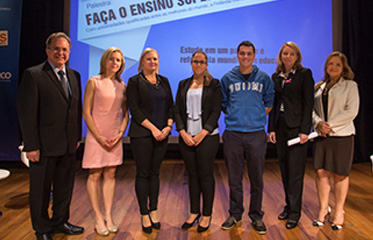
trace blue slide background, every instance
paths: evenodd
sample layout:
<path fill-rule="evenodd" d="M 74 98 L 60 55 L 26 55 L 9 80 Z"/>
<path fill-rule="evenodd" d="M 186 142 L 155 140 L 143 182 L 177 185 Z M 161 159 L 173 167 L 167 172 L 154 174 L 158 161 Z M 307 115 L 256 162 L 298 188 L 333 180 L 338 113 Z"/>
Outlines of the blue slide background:
<path fill-rule="evenodd" d="M 206 53 L 216 62 L 210 62 L 208 68 L 213 77 L 220 79 L 226 72 L 239 63 L 217 63 L 217 58 L 236 58 L 236 53 L 230 54 L 230 50 L 235 49 L 241 41 L 246 40 L 253 42 L 258 51 L 256 57 L 258 67 L 270 75 L 274 72 L 276 65 L 275 60 L 282 44 L 287 41 L 293 41 L 300 47 L 303 57 L 303 65 L 313 71 L 315 82 L 321 80 L 323 73 L 323 65 L 327 56 L 332 50 L 332 18 L 331 1 L 319 0 L 280 0 L 192 17 L 158 24 L 151 26 L 143 48 L 152 47 L 158 51 L 160 64 L 160 74 L 168 77 L 175 97 L 179 81 L 191 76 L 192 72 L 189 62 L 183 63 L 183 58 L 191 57 L 192 53 L 181 53 L 181 47 L 188 47 L 215 50 L 215 53 Z M 83 89 L 89 77 L 99 73 L 99 61 L 104 49 L 89 45 L 78 40 L 78 1 L 72 1 L 70 35 L 72 42 L 72 49 L 70 57 L 70 66 L 81 73 Z M 128 40 L 129 35 L 120 32 L 100 38 L 109 46 L 121 46 L 120 38 Z M 137 73 L 137 63 L 132 59 L 126 59 L 127 63 L 126 69 L 122 76 L 126 84 L 129 77 Z M 221 135 L 224 130 L 223 115 L 219 121 Z M 217 53 L 219 49 L 228 49 L 228 53 Z M 270 63 L 260 63 L 267 59 L 271 59 Z M 173 130 L 172 135 L 177 137 L 177 132 Z M 83 134 L 85 137 L 86 127 Z"/>

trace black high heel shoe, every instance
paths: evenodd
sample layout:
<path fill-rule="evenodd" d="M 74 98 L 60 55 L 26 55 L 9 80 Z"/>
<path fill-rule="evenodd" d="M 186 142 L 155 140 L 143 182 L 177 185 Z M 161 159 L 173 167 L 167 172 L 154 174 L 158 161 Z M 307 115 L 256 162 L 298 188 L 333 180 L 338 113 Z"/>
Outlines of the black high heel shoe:
<path fill-rule="evenodd" d="M 209 223 L 207 227 L 203 227 L 199 225 L 198 224 L 197 232 L 200 233 L 204 232 L 208 230 L 210 226 L 212 218 L 212 216 L 210 216 L 210 218 Z"/>
<path fill-rule="evenodd" d="M 297 227 L 298 221 L 299 220 L 296 220 L 288 219 L 286 224 L 286 228 L 289 229 L 293 229 L 293 228 Z"/>
<path fill-rule="evenodd" d="M 146 227 L 143 225 L 143 217 L 141 217 L 141 220 L 142 230 L 144 233 L 151 234 L 152 232 L 152 226 Z M 149 219 L 150 219 L 149 215 L 145 215 L 149 217 Z"/>
<path fill-rule="evenodd" d="M 332 230 L 336 231 L 337 230 L 341 230 L 343 228 L 343 224 L 334 224 L 334 217 L 333 219 L 331 218 L 328 220 L 330 221 Z M 331 209 L 329 205 L 328 208 L 329 213 L 331 213 Z M 345 211 L 343 211 L 343 214 L 345 214 Z"/>
<path fill-rule="evenodd" d="M 197 216 L 192 222 L 193 223 L 184 222 L 184 223 L 181 228 L 184 229 L 188 229 L 192 227 L 196 221 L 199 222 L 199 217 L 200 219 L 201 215 L 199 212 Z"/>
<path fill-rule="evenodd" d="M 325 225 L 325 221 L 323 222 L 322 222 L 318 220 L 314 220 L 313 222 L 313 226 L 318 227 L 323 227 Z"/>
<path fill-rule="evenodd" d="M 341 230 L 343 227 L 343 225 L 339 225 L 337 224 L 331 223 L 331 226 L 332 230 L 336 231 L 337 230 Z"/>
<path fill-rule="evenodd" d="M 325 224 L 326 218 L 329 216 L 330 212 L 328 211 L 329 212 L 325 215 L 324 220 L 323 222 L 318 220 L 319 219 L 314 220 L 313 222 L 313 226 L 318 227 L 323 227 Z"/>
<path fill-rule="evenodd" d="M 284 220 L 288 219 L 289 214 L 287 210 L 283 210 L 283 212 L 282 212 L 278 215 L 278 219 L 280 220 Z"/>
<path fill-rule="evenodd" d="M 159 222 L 153 222 L 151 216 L 149 215 L 150 220 L 151 224 L 151 227 L 158 230 L 161 228 L 161 223 Z"/>

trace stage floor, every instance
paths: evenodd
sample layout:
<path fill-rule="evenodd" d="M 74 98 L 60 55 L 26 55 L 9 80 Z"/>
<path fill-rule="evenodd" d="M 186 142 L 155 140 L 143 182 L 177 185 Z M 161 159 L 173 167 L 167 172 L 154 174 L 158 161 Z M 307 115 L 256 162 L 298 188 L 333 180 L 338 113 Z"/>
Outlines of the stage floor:
<path fill-rule="evenodd" d="M 279 168 L 276 160 L 268 159 L 266 163 L 264 177 L 264 192 L 263 201 L 264 221 L 267 227 L 267 235 L 258 235 L 251 225 L 251 221 L 247 215 L 249 206 L 250 188 L 249 180 L 246 173 L 243 179 L 244 185 L 244 192 L 245 212 L 241 223 L 227 231 L 221 230 L 220 227 L 228 215 L 229 193 L 227 174 L 224 161 L 216 160 L 214 173 L 216 182 L 215 197 L 211 227 L 207 232 L 198 235 L 196 225 L 188 231 L 182 231 L 180 227 L 187 217 L 189 210 L 188 190 L 187 179 L 183 162 L 170 160 L 163 162 L 161 169 L 161 178 L 159 204 L 158 208 L 162 225 L 162 229 L 149 235 L 142 233 L 140 219 L 140 215 L 134 189 L 135 171 L 135 163 L 131 160 L 127 161 L 117 170 L 117 182 L 113 210 L 114 219 L 120 229 L 119 233 L 103 237 L 94 233 L 93 213 L 91 210 L 85 186 L 88 171 L 80 169 L 77 162 L 76 179 L 71 207 L 70 222 L 85 227 L 84 234 L 76 236 L 66 236 L 62 234 L 55 234 L 52 239 L 123 239 L 127 240 L 134 239 L 210 239 L 217 240 L 230 239 L 234 240 L 253 239 L 373 239 L 373 178 L 371 164 L 365 163 L 353 164 L 350 176 L 350 188 L 345 207 L 345 220 L 344 229 L 337 231 L 333 231 L 328 223 L 322 228 L 312 227 L 312 221 L 317 217 L 318 203 L 314 179 L 315 174 L 310 159 L 307 164 L 304 187 L 302 216 L 298 228 L 291 230 L 285 229 L 285 222 L 277 219 L 278 214 L 282 211 L 284 204 L 284 196 Z M 4 214 L 0 219 L 0 240 L 22 240 L 35 239 L 30 220 L 28 202 L 28 169 L 18 167 L 16 168 L 7 168 L 12 172 L 9 177 L 0 181 L 0 211 Z M 333 196 L 331 196 L 331 205 L 333 205 Z"/>

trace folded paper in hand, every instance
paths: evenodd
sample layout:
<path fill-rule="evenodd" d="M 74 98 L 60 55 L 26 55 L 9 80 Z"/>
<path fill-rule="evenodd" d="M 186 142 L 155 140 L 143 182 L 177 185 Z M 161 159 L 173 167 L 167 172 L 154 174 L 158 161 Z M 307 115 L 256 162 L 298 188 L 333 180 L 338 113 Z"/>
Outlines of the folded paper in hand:
<path fill-rule="evenodd" d="M 298 137 L 296 138 L 295 138 L 288 140 L 287 144 L 289 145 L 287 146 L 290 146 L 300 143 L 300 138 Z M 308 135 L 308 139 L 310 140 L 319 136 L 317 132 L 313 132 Z"/>

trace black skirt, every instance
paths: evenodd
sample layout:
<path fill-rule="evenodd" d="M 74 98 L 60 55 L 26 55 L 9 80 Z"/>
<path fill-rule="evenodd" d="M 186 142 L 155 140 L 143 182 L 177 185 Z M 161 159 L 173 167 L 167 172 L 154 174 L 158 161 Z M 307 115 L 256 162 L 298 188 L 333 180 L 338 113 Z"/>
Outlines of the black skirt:
<path fill-rule="evenodd" d="M 343 137 L 326 137 L 328 138 L 319 137 L 315 139 L 314 150 L 314 158 L 313 165 L 315 169 L 322 169 L 338 174 L 338 175 L 349 176 L 350 171 L 353 159 L 354 149 L 354 135 Z"/>

